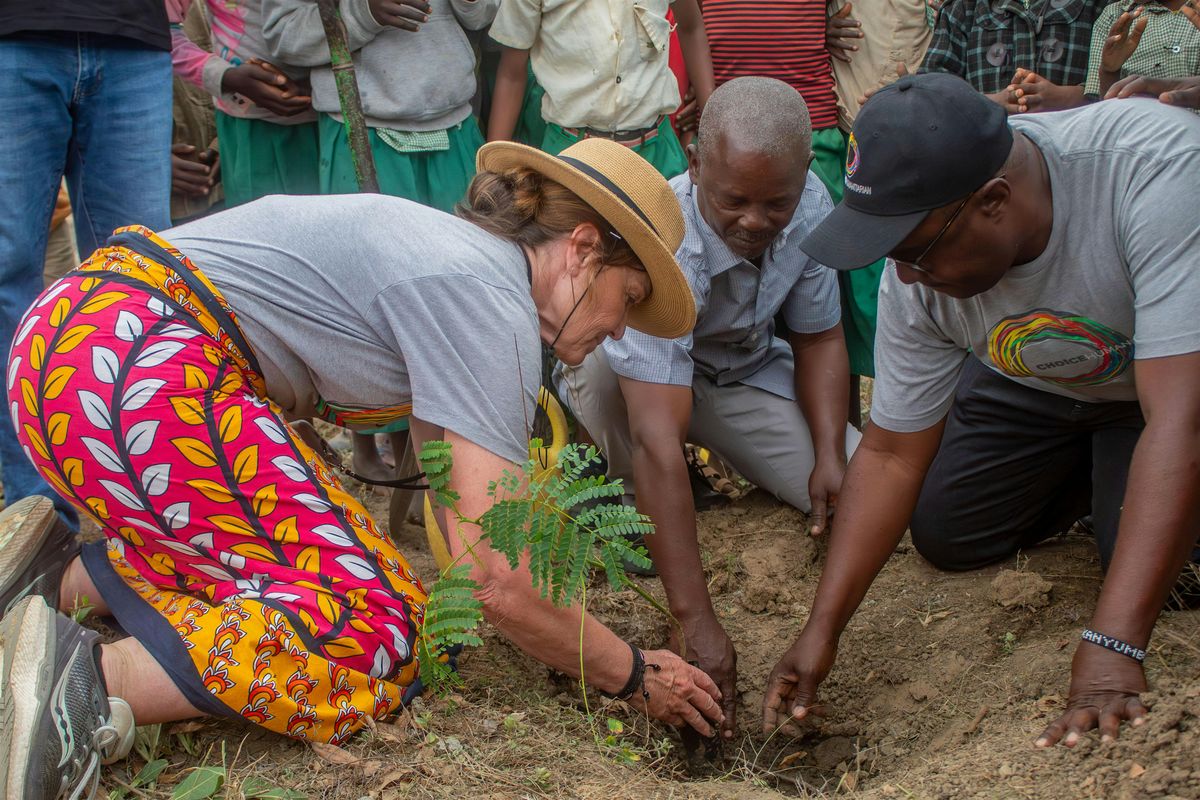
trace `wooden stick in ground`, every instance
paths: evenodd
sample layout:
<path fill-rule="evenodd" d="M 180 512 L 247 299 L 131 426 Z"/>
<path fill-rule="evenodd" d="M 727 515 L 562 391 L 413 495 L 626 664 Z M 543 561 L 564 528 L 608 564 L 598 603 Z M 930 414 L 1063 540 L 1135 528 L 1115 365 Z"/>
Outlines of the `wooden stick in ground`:
<path fill-rule="evenodd" d="M 379 186 L 372 154 L 353 62 L 349 49 L 346 31 L 336 0 L 317 0 L 321 20 L 325 29 L 340 106 L 351 151 L 352 162 L 360 192 L 379 193 Z"/>

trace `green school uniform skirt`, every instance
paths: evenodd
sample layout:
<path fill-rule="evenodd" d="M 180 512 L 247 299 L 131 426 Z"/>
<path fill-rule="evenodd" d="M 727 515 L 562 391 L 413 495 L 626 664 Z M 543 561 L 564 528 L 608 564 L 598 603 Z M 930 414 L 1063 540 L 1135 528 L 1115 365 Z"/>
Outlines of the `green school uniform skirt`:
<path fill-rule="evenodd" d="M 665 177 L 669 179 L 681 174 L 688 169 L 687 159 L 683 148 L 668 119 L 664 118 L 655 137 L 631 148 L 652 165 Z M 562 127 L 553 123 L 547 123 L 545 136 L 542 141 L 541 149 L 551 155 L 555 155 L 583 138 L 569 133 Z"/>
<path fill-rule="evenodd" d="M 373 156 L 381 193 L 405 198 L 448 212 L 464 197 L 469 184 L 475 174 L 475 155 L 484 140 L 474 116 L 447 130 L 449 149 L 401 153 L 380 138 L 375 128 L 367 129 Z M 320 191 L 324 194 L 343 194 L 359 192 L 344 124 L 327 114 L 320 114 L 318 119 L 320 156 Z"/>
<path fill-rule="evenodd" d="M 527 66 L 527 81 L 521 111 L 514 134 L 514 141 L 534 147 L 539 147 L 542 143 L 545 136 L 547 125 L 541 114 L 542 102 L 545 93 L 544 89 L 536 79 L 531 66 Z"/>
<path fill-rule="evenodd" d="M 873 356 L 879 286 L 884 264 L 882 259 L 871 266 L 856 270 L 838 273 L 842 302 L 842 319 L 848 353 L 851 374 L 873 377 L 875 373 Z M 837 126 L 813 131 L 812 141 L 815 158 L 811 167 L 825 184 L 835 204 L 842 201 L 848 138 Z"/>
<path fill-rule="evenodd" d="M 239 205 L 270 194 L 317 194 L 319 190 L 318 167 L 318 136 L 316 122 L 285 125 L 262 120 L 233 117 L 217 110 L 215 116 L 220 153 L 221 175 L 227 206 Z"/>

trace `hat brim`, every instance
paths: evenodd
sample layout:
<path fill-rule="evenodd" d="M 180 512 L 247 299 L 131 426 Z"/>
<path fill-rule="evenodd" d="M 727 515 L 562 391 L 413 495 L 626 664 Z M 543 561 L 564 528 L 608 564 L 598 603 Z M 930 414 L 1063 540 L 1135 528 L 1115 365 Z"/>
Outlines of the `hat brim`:
<path fill-rule="evenodd" d="M 529 168 L 566 187 L 599 213 L 624 238 L 641 262 L 649 277 L 652 289 L 648 298 L 631 308 L 627 322 L 628 326 L 648 334 L 665 338 L 676 338 L 692 330 L 696 321 L 695 304 L 691 290 L 674 256 L 659 236 L 629 205 L 600 183 L 564 161 L 534 148 L 511 142 L 486 143 L 477 153 L 477 166 L 480 171 L 500 171 L 520 167 Z"/>
<path fill-rule="evenodd" d="M 843 201 L 802 241 L 801 250 L 820 263 L 840 271 L 849 271 L 869 266 L 888 254 L 906 238 L 929 214 L 929 210 L 894 216 L 870 215 L 848 207 Z"/>

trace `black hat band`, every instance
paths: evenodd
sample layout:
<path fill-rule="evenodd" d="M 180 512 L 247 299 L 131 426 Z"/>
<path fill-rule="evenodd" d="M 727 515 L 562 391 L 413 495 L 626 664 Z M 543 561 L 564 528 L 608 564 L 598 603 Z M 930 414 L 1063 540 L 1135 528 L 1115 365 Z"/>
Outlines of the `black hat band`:
<path fill-rule="evenodd" d="M 612 193 L 631 210 L 661 239 L 662 237 L 656 227 L 647 216 L 625 191 L 615 184 L 604 174 L 585 162 L 572 157 L 559 155 L 558 159 L 568 164 L 594 180 Z"/>

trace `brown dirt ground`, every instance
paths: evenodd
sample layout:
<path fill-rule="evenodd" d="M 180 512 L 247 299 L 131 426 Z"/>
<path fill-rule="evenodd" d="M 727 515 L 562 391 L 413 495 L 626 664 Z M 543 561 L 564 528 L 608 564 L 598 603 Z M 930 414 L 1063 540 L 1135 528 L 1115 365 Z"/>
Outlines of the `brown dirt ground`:
<path fill-rule="evenodd" d="M 428 699 L 390 723 L 364 733 L 331 757 L 250 727 L 212 722 L 164 730 L 159 751 L 172 762 L 155 789 L 123 790 L 143 763 L 137 757 L 106 772 L 104 786 L 114 796 L 167 797 L 193 765 L 226 765 L 225 797 L 241 798 L 241 783 L 252 776 L 312 798 L 391 800 L 395 798 L 763 798 L 780 796 L 874 798 L 1200 798 L 1200 613 L 1164 613 L 1146 659 L 1153 710 L 1146 724 L 1105 745 L 1091 735 L 1074 750 L 1037 751 L 1031 742 L 1063 705 L 1071 653 L 1101 584 L 1092 542 L 1067 534 L 995 568 L 959 574 L 940 573 L 927 565 L 906 540 L 899 546 L 843 638 L 838 662 L 823 689 L 830 718 L 798 740 L 758 733 L 764 679 L 807 615 L 826 547 L 803 534 L 803 516 L 756 493 L 729 508 L 700 515 L 701 543 L 716 608 L 739 653 L 741 737 L 720 762 L 688 771 L 676 735 L 591 692 L 585 702 L 577 685 L 526 657 L 489 630 L 485 646 L 466 653 L 459 664 L 466 684 L 448 700 Z M 666 622 L 631 592 L 614 594 L 598 579 L 589 593 L 591 609 L 621 634 L 649 648 L 665 640 Z M 435 574 L 421 530 L 409 525 L 396 537 L 422 576 Z M 372 493 L 365 497 L 380 519 L 386 519 L 386 500 Z M 661 592 L 655 579 L 639 579 L 651 592 Z M 609 718 L 625 727 L 611 735 Z"/>

